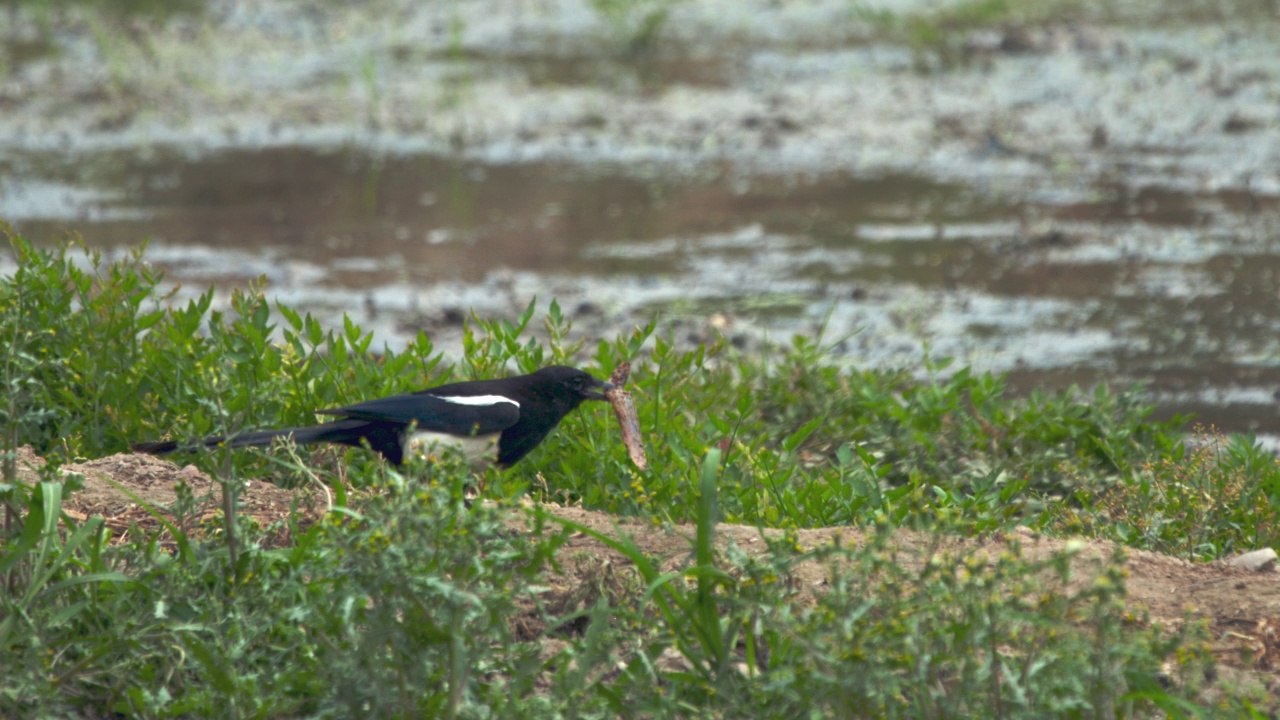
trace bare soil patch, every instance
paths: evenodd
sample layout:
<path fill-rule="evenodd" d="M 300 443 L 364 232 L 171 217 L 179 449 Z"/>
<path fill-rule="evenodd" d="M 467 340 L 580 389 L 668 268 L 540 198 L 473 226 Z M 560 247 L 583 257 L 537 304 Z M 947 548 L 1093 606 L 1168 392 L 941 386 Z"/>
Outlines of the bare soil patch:
<path fill-rule="evenodd" d="M 1238 678 L 1242 672 L 1273 689 L 1280 690 L 1280 570 L 1249 571 L 1220 562 L 1197 564 L 1174 557 L 1133 549 L 1126 550 L 1127 601 L 1137 614 L 1146 613 L 1153 622 L 1172 627 L 1188 621 L 1207 623 L 1218 664 Z M 74 520 L 100 514 L 122 542 L 130 532 L 163 530 L 152 511 L 167 513 L 179 497 L 174 487 L 185 481 L 197 502 L 184 530 L 196 529 L 215 515 L 220 501 L 216 482 L 192 466 L 183 467 L 146 455 L 120 454 L 62 468 L 84 476 L 84 488 L 64 498 L 63 509 Z M 907 569 L 921 568 L 934 552 L 985 553 L 995 556 L 1017 543 L 1025 558 L 1046 558 L 1073 543 L 1081 549 L 1073 558 L 1073 584 L 1090 583 L 1117 550 L 1113 543 L 1090 540 L 1053 538 L 1023 529 L 982 538 L 954 538 L 942 542 L 920 533 L 901 531 L 894 537 L 897 556 Z M 546 597 L 553 610 L 567 611 L 608 590 L 608 585 L 625 583 L 631 561 L 585 533 L 577 533 L 558 551 L 562 575 L 547 579 L 553 591 Z M 659 526 L 575 507 L 549 506 L 551 514 L 614 538 L 625 535 L 667 571 L 692 563 L 692 525 Z M 307 526 L 326 512 L 325 494 L 315 489 L 287 490 L 263 481 L 249 481 L 240 498 L 240 510 L 265 526 L 297 512 L 298 525 Z M 768 552 L 767 538 L 778 537 L 779 531 L 723 523 L 717 527 L 716 546 L 722 551 L 733 545 L 751 555 Z M 869 532 L 855 526 L 799 530 L 796 537 L 804 549 L 837 542 L 850 547 L 866 541 Z M 816 562 L 799 565 L 792 580 L 801 587 L 800 601 L 822 591 L 827 570 Z M 35 470 L 45 462 L 26 447 L 19 451 L 19 473 L 26 482 L 39 480 Z M 530 636 L 540 635 L 544 629 L 530 617 L 516 625 Z M 513 515 L 512 529 L 524 532 L 524 518 Z M 281 545 L 290 541 L 286 531 L 271 539 Z M 151 510 L 140 506 L 138 499 L 153 505 Z"/>
<path fill-rule="evenodd" d="M 183 532 L 192 533 L 218 515 L 221 501 L 219 483 L 193 466 L 180 467 L 171 462 L 143 454 L 118 454 L 86 462 L 62 465 L 62 472 L 83 475 L 83 487 L 63 499 L 62 510 L 76 522 L 98 514 L 114 532 L 113 542 L 127 542 L 130 532 L 163 530 L 163 524 L 151 513 L 158 512 L 172 522 L 178 519 L 171 509 L 179 501 L 178 485 L 185 482 L 195 503 L 178 525 Z M 286 517 L 296 506 L 298 526 L 306 528 L 327 510 L 324 494 L 314 490 L 288 490 L 267 482 L 249 480 L 239 496 L 239 511 L 265 527 Z M 39 481 L 37 469 L 46 463 L 27 446 L 18 450 L 19 477 L 27 483 Z M 280 531 L 271 541 L 280 544 L 288 543 L 288 531 Z M 160 538 L 162 544 L 172 541 L 165 531 Z"/>

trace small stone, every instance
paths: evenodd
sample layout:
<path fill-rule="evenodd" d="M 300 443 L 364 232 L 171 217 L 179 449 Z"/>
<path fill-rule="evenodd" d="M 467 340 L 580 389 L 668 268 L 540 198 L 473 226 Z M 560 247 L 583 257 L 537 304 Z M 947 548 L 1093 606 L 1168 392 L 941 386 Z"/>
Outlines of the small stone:
<path fill-rule="evenodd" d="M 669 647 L 664 649 L 655 662 L 656 668 L 665 673 L 690 672 L 693 668 L 693 664 L 681 653 L 673 647 Z"/>
<path fill-rule="evenodd" d="M 1273 570 L 1278 556 L 1275 550 L 1270 548 L 1264 548 L 1239 555 L 1226 561 L 1228 565 L 1245 568 L 1257 572 Z"/>

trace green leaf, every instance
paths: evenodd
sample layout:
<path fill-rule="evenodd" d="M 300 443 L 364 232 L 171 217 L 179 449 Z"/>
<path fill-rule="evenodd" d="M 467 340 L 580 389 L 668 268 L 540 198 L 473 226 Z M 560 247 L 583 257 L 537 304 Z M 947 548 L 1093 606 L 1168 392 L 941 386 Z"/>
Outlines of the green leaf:
<path fill-rule="evenodd" d="M 117 583 L 136 583 L 134 579 L 122 573 L 115 571 L 103 571 L 105 572 L 89 573 L 75 576 L 58 582 L 51 585 L 46 589 L 46 593 L 54 593 L 62 589 L 87 584 L 112 582 Z"/>
<path fill-rule="evenodd" d="M 185 635 L 184 644 L 204 667 L 215 687 L 226 696 L 233 696 L 236 691 L 236 682 L 221 662 L 217 660 L 207 646 L 192 635 Z"/>
<path fill-rule="evenodd" d="M 158 310 L 153 312 L 141 315 L 137 319 L 135 323 L 137 331 L 144 331 L 151 328 L 167 315 L 166 310 Z"/>
<path fill-rule="evenodd" d="M 535 295 L 530 301 L 526 308 L 518 318 L 516 323 L 512 330 L 512 336 L 518 335 L 524 331 L 534 314 L 536 309 L 536 304 L 537 300 Z"/>
<path fill-rule="evenodd" d="M 277 301 L 276 307 L 294 332 L 300 332 L 303 328 L 303 320 L 300 313 L 285 305 Z"/>
<path fill-rule="evenodd" d="M 816 430 L 825 422 L 826 417 L 817 417 L 802 425 L 799 429 L 783 440 L 782 445 L 787 452 L 792 452 L 798 447 Z"/>

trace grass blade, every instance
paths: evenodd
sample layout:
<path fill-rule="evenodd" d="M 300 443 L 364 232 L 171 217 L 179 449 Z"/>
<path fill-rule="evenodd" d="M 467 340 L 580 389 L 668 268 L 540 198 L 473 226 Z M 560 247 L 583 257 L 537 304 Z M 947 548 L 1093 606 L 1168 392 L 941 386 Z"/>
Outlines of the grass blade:
<path fill-rule="evenodd" d="M 234 695 L 236 688 L 236 682 L 205 644 L 195 637 L 188 636 L 184 643 L 194 656 L 205 668 L 214 686 L 225 695 L 229 697 Z"/>
<path fill-rule="evenodd" d="M 707 454 L 702 469 L 695 544 L 697 590 L 696 595 L 696 610 L 699 620 L 694 625 L 703 640 L 704 649 L 712 654 L 717 672 L 722 668 L 727 656 L 724 647 L 718 606 L 715 594 L 716 576 L 714 561 L 714 545 L 718 498 L 718 472 L 721 453 L 719 449 L 711 449 Z"/>
<path fill-rule="evenodd" d="M 168 530 L 174 538 L 179 550 L 180 559 L 185 561 L 194 557 L 187 535 L 162 515 L 153 504 L 145 500 L 124 486 L 103 475 L 104 481 L 127 496 L 150 514 Z"/>

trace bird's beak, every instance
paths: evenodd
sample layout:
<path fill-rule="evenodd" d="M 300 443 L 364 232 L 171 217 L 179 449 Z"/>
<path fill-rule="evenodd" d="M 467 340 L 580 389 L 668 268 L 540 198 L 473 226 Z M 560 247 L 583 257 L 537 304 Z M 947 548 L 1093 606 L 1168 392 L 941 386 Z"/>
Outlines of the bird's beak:
<path fill-rule="evenodd" d="M 602 381 L 597 379 L 591 390 L 584 393 L 585 397 L 589 399 L 602 400 L 600 401 L 608 400 L 604 393 L 615 388 L 615 384 L 607 381 Z"/>

